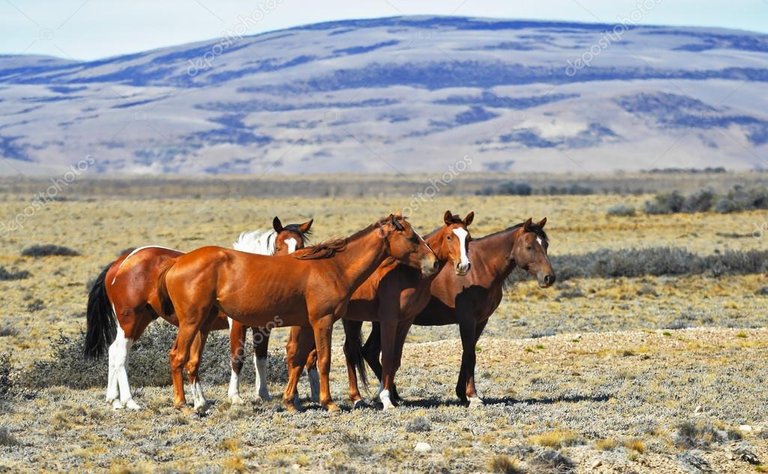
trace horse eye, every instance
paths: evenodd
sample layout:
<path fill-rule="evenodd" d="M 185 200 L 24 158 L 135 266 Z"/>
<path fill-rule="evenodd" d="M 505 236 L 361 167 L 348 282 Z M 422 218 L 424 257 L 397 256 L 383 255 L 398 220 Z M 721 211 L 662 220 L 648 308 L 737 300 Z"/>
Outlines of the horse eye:
<path fill-rule="evenodd" d="M 533 250 L 533 246 L 529 245 L 527 246 L 527 250 Z"/>
<path fill-rule="evenodd" d="M 448 235 L 447 238 L 447 240 L 452 240 L 452 236 L 450 235 Z"/>

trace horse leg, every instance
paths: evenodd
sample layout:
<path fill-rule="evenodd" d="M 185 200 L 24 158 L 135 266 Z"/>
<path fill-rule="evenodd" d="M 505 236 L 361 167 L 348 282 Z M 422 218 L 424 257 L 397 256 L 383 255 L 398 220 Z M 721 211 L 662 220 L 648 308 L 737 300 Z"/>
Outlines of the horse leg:
<path fill-rule="evenodd" d="M 381 343 L 382 353 L 381 358 L 382 370 L 381 389 L 379 395 L 384 410 L 395 408 L 391 400 L 391 393 L 394 376 L 395 343 L 397 332 L 397 320 L 390 320 L 380 322 L 381 332 Z"/>
<path fill-rule="evenodd" d="M 372 322 L 372 329 L 362 349 L 363 355 L 370 368 L 373 370 L 378 380 L 381 381 L 382 375 L 382 367 L 379 359 L 381 351 L 381 345 L 380 324 L 377 322 Z"/>
<path fill-rule="evenodd" d="M 209 332 L 207 328 L 198 332 L 193 339 L 190 351 L 190 355 L 186 365 L 191 392 L 193 397 L 194 409 L 199 412 L 204 411 L 208 403 L 204 395 L 202 386 L 199 379 L 199 370 L 202 360 L 202 354 Z"/>
<path fill-rule="evenodd" d="M 190 356 L 191 347 L 201 328 L 211 308 L 199 308 L 184 308 L 183 313 L 181 308 L 176 308 L 176 314 L 180 324 L 176 339 L 169 355 L 174 392 L 174 407 L 180 409 L 186 405 L 186 398 L 184 392 L 183 370 Z"/>
<path fill-rule="evenodd" d="M 353 404 L 353 408 L 361 407 L 365 405 L 360 394 L 358 384 L 356 363 L 359 359 L 361 350 L 359 343 L 362 322 L 343 319 L 342 321 L 345 333 L 344 351 L 348 377 L 348 385 L 349 397 Z"/>
<path fill-rule="evenodd" d="M 476 326 L 474 320 L 461 320 L 459 324 L 462 343 L 462 358 L 458 381 L 456 387 L 456 394 L 462 402 L 467 403 L 468 393 L 468 388 L 467 384 L 470 374 L 474 374 L 475 361 L 476 357 L 474 344 L 476 339 L 475 336 L 475 330 Z M 474 398 L 476 398 L 474 391 L 471 395 Z"/>
<path fill-rule="evenodd" d="M 319 402 L 319 376 L 317 366 L 317 350 L 313 348 L 313 349 L 309 354 L 306 361 L 305 366 L 310 387 L 311 399 L 314 402 Z"/>
<path fill-rule="evenodd" d="M 268 401 L 272 399 L 268 386 L 268 347 L 271 330 L 267 327 L 252 328 L 253 334 L 254 356 L 253 356 L 256 373 L 255 382 L 256 398 L 264 401 Z"/>
<path fill-rule="evenodd" d="M 331 363 L 331 353 L 332 327 L 334 319 L 333 314 L 328 314 L 317 319 L 312 329 L 313 330 L 318 357 L 318 366 L 320 378 L 320 404 L 330 412 L 338 411 L 339 407 L 333 402 L 330 391 L 329 379 L 329 375 Z"/>
<path fill-rule="evenodd" d="M 127 368 L 128 353 L 133 343 L 144 331 L 153 318 L 147 311 L 135 310 L 121 311 L 124 325 L 119 321 L 115 340 L 109 349 L 109 356 L 110 374 L 108 378 L 108 387 L 107 400 L 112 403 L 114 409 L 126 408 L 139 411 L 140 407 L 134 400 L 133 401 L 126 366 Z"/>
<path fill-rule="evenodd" d="M 238 322 L 230 318 L 227 318 L 230 329 L 230 356 L 231 374 L 228 392 L 228 397 L 231 404 L 236 404 L 241 405 L 245 403 L 239 395 L 239 378 L 245 359 L 245 340 L 247 328 Z"/>
<path fill-rule="evenodd" d="M 314 341 L 314 337 L 311 328 L 305 327 L 292 327 L 288 341 L 286 344 L 286 361 L 288 373 L 288 381 L 284 390 L 283 401 L 285 408 L 289 411 L 296 411 L 300 406 L 297 390 L 298 382 L 300 376 L 303 369 L 303 364 L 306 360 L 308 354 L 312 349 Z"/>
<path fill-rule="evenodd" d="M 396 386 L 394 381 L 396 373 L 399 369 L 401 365 L 403 349 L 408 332 L 412 324 L 412 320 L 407 322 L 401 322 L 398 326 L 396 334 L 394 359 L 391 394 L 390 394 L 392 402 L 396 405 L 398 405 L 404 401 L 401 398 L 397 393 Z"/>
<path fill-rule="evenodd" d="M 478 393 L 475 384 L 475 367 L 476 357 L 473 357 L 472 361 L 472 365 L 467 368 L 466 379 L 466 394 L 469 401 L 469 406 L 474 407 L 483 405 L 482 397 Z M 478 341 L 486 325 L 488 320 L 486 320 L 476 324 L 474 341 L 472 345 L 473 351 L 473 356 L 476 349 Z"/>

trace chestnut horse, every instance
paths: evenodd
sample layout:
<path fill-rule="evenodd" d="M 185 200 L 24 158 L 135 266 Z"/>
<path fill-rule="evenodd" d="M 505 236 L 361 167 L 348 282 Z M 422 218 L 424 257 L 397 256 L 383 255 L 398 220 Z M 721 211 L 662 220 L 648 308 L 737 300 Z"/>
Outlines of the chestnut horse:
<path fill-rule="evenodd" d="M 402 353 L 401 349 L 414 318 L 424 309 L 430 298 L 430 284 L 437 273 L 425 279 L 415 270 L 388 258 L 376 270 L 352 295 L 343 323 L 347 337 L 344 344 L 349 382 L 349 396 L 355 408 L 365 406 L 358 388 L 356 367 L 360 368 L 362 380 L 366 383 L 361 353 L 360 331 L 363 321 L 377 321 L 381 328 L 380 343 L 383 350 L 381 360 L 383 375 L 379 396 L 385 409 L 393 408 L 388 392 L 393 386 L 396 373 L 400 366 Z M 475 215 L 472 211 L 463 219 L 447 210 L 443 217 L 444 225 L 424 238 L 434 251 L 441 268 L 445 266 L 447 272 L 460 276 L 467 274 L 471 267 L 468 255 L 468 244 L 471 238 L 467 229 Z M 289 390 L 294 391 L 298 376 L 292 372 L 300 372 L 309 347 L 298 347 L 301 342 L 311 344 L 311 339 L 298 333 L 307 328 L 292 328 L 291 339 L 287 346 L 287 357 L 289 369 Z"/>
<path fill-rule="evenodd" d="M 87 309 L 87 331 L 85 347 L 85 356 L 97 358 L 103 356 L 109 346 L 109 371 L 106 400 L 116 408 L 140 409 L 132 398 L 126 367 L 128 352 L 131 346 L 142 334 L 150 322 L 159 316 L 177 326 L 178 321 L 173 314 L 163 314 L 157 293 L 157 280 L 162 271 L 169 267 L 183 252 L 158 246 L 149 246 L 127 252 L 105 268 L 97 278 L 89 294 Z M 274 231 L 242 233 L 234 248 L 261 254 L 286 254 L 296 248 L 303 248 L 312 223 L 311 220 L 303 224 L 292 224 L 284 227 L 276 216 L 273 222 Z M 244 353 L 244 343 L 246 328 L 237 323 L 230 326 L 223 315 L 211 325 L 210 329 L 230 329 L 232 377 L 236 391 Z M 262 365 L 257 363 L 257 392 L 259 379 L 267 378 Z M 266 346 L 259 339 L 262 330 L 254 329 L 254 341 L 259 342 L 266 352 Z M 190 370 L 196 370 L 199 360 L 191 360 L 189 366 Z M 257 355 L 262 355 L 257 349 Z M 231 395 L 233 382 L 230 387 Z"/>
<path fill-rule="evenodd" d="M 477 393 L 475 385 L 476 344 L 489 319 L 501 302 L 505 283 L 514 268 L 519 267 L 537 279 L 540 288 L 547 288 L 554 284 L 556 278 L 547 254 L 549 241 L 543 229 L 546 222 L 546 218 L 535 224 L 529 219 L 523 223 L 472 241 L 469 246 L 473 264 L 470 272 L 462 277 L 444 268 L 433 280 L 431 286 L 431 297 L 426 307 L 414 320 L 414 325 L 429 326 L 459 324 L 463 351 L 456 392 L 461 401 L 472 406 L 482 405 L 482 399 Z M 382 367 L 377 358 L 381 349 L 378 324 L 374 324 L 373 329 L 363 349 L 365 359 L 381 380 Z M 400 400 L 395 388 L 392 397 Z"/>
<path fill-rule="evenodd" d="M 189 360 L 192 343 L 221 312 L 248 326 L 311 326 L 317 349 L 320 380 L 320 404 L 331 412 L 339 409 L 331 399 L 329 382 L 332 323 L 344 315 L 351 295 L 387 257 L 392 257 L 429 275 L 435 272 L 438 264 L 433 252 L 402 216 L 389 215 L 348 238 L 336 240 L 298 251 L 288 256 L 263 257 L 218 247 L 204 247 L 179 257 L 160 279 L 160 289 L 166 314 L 173 310 L 179 321 L 179 331 L 169 357 L 174 388 L 174 406 L 181 409 L 186 403 L 183 385 L 182 370 Z M 206 406 L 196 390 L 192 390 L 196 411 Z M 293 393 L 286 393 L 283 398 L 286 408 L 293 410 Z M 190 373 L 190 383 L 195 387 L 197 374 Z"/>

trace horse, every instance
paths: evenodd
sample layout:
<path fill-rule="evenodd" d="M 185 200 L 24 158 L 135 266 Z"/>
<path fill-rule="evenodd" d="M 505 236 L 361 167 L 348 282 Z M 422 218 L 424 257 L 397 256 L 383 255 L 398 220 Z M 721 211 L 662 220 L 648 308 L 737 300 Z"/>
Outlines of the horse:
<path fill-rule="evenodd" d="M 332 400 L 329 388 L 331 338 L 333 322 L 345 314 L 351 295 L 388 256 L 430 275 L 437 270 L 438 263 L 433 251 L 398 212 L 380 220 L 347 238 L 334 240 L 301 250 L 286 256 L 264 257 L 218 247 L 203 247 L 182 256 L 160 277 L 160 291 L 166 312 L 173 311 L 179 321 L 179 332 L 169 355 L 174 391 L 174 406 L 180 409 L 186 405 L 183 383 L 182 370 L 189 359 L 193 341 L 221 312 L 248 326 L 311 326 L 317 349 L 320 380 L 320 405 L 329 411 L 335 411 L 339 408 Z M 282 401 L 288 410 L 294 410 L 293 393 L 286 390 Z M 203 410 L 206 402 L 192 389 L 195 411 Z M 291 372 L 289 382 L 294 384 L 299 374 Z M 197 384 L 196 374 L 190 373 L 190 384 Z"/>
<path fill-rule="evenodd" d="M 381 327 L 380 342 L 383 350 L 381 359 L 383 374 L 379 397 L 385 409 L 394 408 L 389 396 L 389 390 L 393 387 L 395 375 L 400 366 L 403 344 L 414 317 L 423 310 L 430 298 L 430 285 L 437 272 L 430 277 L 423 278 L 413 269 L 389 258 L 384 261 L 352 295 L 347 312 L 343 319 L 346 337 L 344 347 L 349 383 L 349 396 L 354 408 L 366 407 L 359 392 L 356 369 L 359 369 L 363 383 L 367 385 L 361 354 L 360 332 L 363 321 L 377 321 Z M 470 212 L 464 219 L 448 210 L 443 216 L 444 225 L 424 238 L 434 251 L 441 268 L 445 267 L 447 271 L 460 277 L 470 272 L 471 264 L 468 255 L 468 247 L 471 237 L 467 229 L 474 219 L 474 213 Z M 292 328 L 291 337 L 287 346 L 287 357 L 289 368 L 289 379 L 292 370 L 302 370 L 291 366 L 291 361 L 303 361 L 308 348 L 298 346 L 302 342 L 311 344 L 312 340 L 299 334 L 307 328 Z M 295 386 L 288 389 L 295 390 Z"/>
<path fill-rule="evenodd" d="M 476 345 L 489 319 L 501 302 L 506 281 L 513 269 L 518 266 L 536 279 L 541 288 L 548 288 L 555 283 L 556 277 L 548 257 L 549 240 L 544 230 L 547 219 L 534 224 L 530 218 L 524 222 L 472 241 L 469 246 L 472 257 L 472 268 L 466 276 L 460 276 L 445 268 L 433 279 L 430 290 L 431 297 L 427 305 L 414 319 L 414 325 L 429 326 L 459 324 L 462 344 L 462 359 L 455 393 L 463 403 L 471 407 L 481 406 L 483 402 L 475 386 Z M 383 368 L 378 359 L 382 346 L 378 324 L 374 323 L 372 331 L 363 347 L 363 355 L 380 380 Z M 392 394 L 393 400 L 401 400 L 394 387 Z"/>
<path fill-rule="evenodd" d="M 132 398 L 126 367 L 129 348 L 142 334 L 150 322 L 160 317 L 177 326 L 178 322 L 174 315 L 163 313 L 157 293 L 157 280 L 160 274 L 174 262 L 183 253 L 177 250 L 156 246 L 146 246 L 124 253 L 113 262 L 105 267 L 96 280 L 89 293 L 87 308 L 87 329 L 84 353 L 89 358 L 101 358 L 108 349 L 109 359 L 109 370 L 106 399 L 116 409 L 127 408 L 136 410 L 141 408 Z M 300 224 L 291 224 L 284 227 L 279 219 L 274 217 L 272 231 L 258 231 L 243 233 L 234 245 L 241 250 L 264 254 L 285 254 L 294 249 L 304 248 L 313 220 Z M 230 329 L 232 378 L 234 382 L 230 382 L 230 396 L 234 385 L 236 391 L 244 353 L 245 328 L 238 323 L 229 324 L 223 315 L 212 324 L 211 329 Z M 259 390 L 258 381 L 266 378 L 265 364 L 257 364 L 257 391 Z M 192 359 L 190 363 L 190 370 L 195 370 L 200 360 Z M 254 329 L 254 339 L 260 334 Z"/>

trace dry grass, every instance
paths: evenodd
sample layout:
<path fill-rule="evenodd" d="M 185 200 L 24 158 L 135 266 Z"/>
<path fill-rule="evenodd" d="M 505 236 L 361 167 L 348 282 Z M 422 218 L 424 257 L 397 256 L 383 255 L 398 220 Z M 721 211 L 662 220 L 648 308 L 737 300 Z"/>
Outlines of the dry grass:
<path fill-rule="evenodd" d="M 0 267 L 31 273 L 26 280 L 0 281 L 5 303 L 0 310 L 4 333 L 0 340 L 0 359 L 23 374 L 42 360 L 38 373 L 20 381 L 0 371 L 15 396 L 0 400 L 0 470 L 190 471 L 323 470 L 550 472 L 554 470 L 588 470 L 598 459 L 606 472 L 682 472 L 678 454 L 695 450 L 720 473 L 756 469 L 730 455 L 734 443 L 748 443 L 764 463 L 768 458 L 765 418 L 768 342 L 765 320 L 766 275 L 746 275 L 718 278 L 708 275 L 573 280 L 545 291 L 528 281 L 512 285 L 479 342 L 477 379 L 487 406 L 469 411 L 455 402 L 454 389 L 460 357 L 457 327 L 412 328 L 397 381 L 407 404 L 397 412 L 350 411 L 331 417 L 309 402 L 306 413 L 286 414 L 278 400 L 239 407 L 226 403 L 225 335 L 215 335 L 207 358 L 206 393 L 214 404 L 207 417 L 191 416 L 171 409 L 171 388 L 163 385 L 167 347 L 149 347 L 133 361 L 148 369 L 132 368 L 137 401 L 146 408 L 139 412 L 114 412 L 103 400 L 103 361 L 91 366 L 75 361 L 75 345 L 83 328 L 86 284 L 120 249 L 150 243 L 189 249 L 206 244 L 229 245 L 240 231 L 267 226 L 275 214 L 290 223 L 315 217 L 316 241 L 351 233 L 389 211 L 409 205 L 409 198 L 364 196 L 356 199 L 211 199 L 73 201 L 53 202 L 25 223 L 25 229 L 2 240 Z M 709 255 L 717 251 L 765 249 L 765 240 L 750 236 L 753 225 L 766 219 L 757 213 L 668 216 L 605 216 L 608 209 L 619 204 L 640 208 L 648 196 L 596 196 L 514 197 L 453 196 L 425 202 L 412 212 L 412 221 L 423 232 L 438 226 L 444 209 L 477 213 L 473 235 L 483 235 L 527 218 L 548 216 L 552 255 L 577 254 L 604 248 L 685 247 L 696 254 Z M 346 374 L 342 362 L 342 330 L 335 326 L 331 392 L 346 408 Z M 22 249 L 38 243 L 63 245 L 79 250 L 80 257 L 21 257 Z M 0 217 L 7 220 L 26 205 L 29 196 L 6 195 L 0 202 Z M 160 346 L 169 342 L 162 330 L 153 330 L 145 342 Z M 242 389 L 245 400 L 252 399 L 252 371 L 249 366 Z M 288 331 L 276 330 L 271 348 L 278 354 Z M 66 388 L 70 372 L 83 382 L 83 389 Z M 423 454 L 413 451 L 417 442 L 430 443 L 432 450 Z M 270 386 L 274 396 L 282 389 L 277 381 Z M 752 431 L 738 431 L 741 425 L 751 425 Z"/>

